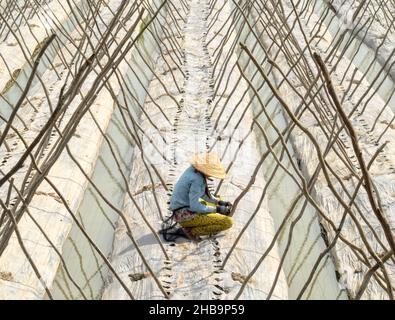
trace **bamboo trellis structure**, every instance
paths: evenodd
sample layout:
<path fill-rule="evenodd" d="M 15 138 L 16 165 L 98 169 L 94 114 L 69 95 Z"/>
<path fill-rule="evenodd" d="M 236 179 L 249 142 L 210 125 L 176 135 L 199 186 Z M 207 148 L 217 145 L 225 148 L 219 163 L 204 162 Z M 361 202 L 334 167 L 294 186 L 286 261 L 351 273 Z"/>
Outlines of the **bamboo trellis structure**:
<path fill-rule="evenodd" d="M 265 203 L 269 202 L 270 214 L 278 216 L 270 239 L 265 239 L 263 251 L 245 273 L 233 269 L 232 276 L 237 285 L 227 291 L 219 280 L 213 287 L 214 298 L 252 298 L 248 289 L 262 266 L 278 251 L 279 255 L 267 288 L 260 288 L 267 299 L 276 298 L 284 283 L 291 287 L 294 278 L 304 272 L 303 282 L 282 298 L 308 299 L 322 269 L 329 263 L 333 264 L 341 294 L 350 299 L 393 299 L 395 291 L 395 183 L 395 130 L 395 54 L 395 1 L 373 0 L 156 0 L 121 1 L 85 0 L 5 0 L 0 2 L 0 291 L 20 273 L 33 273 L 44 296 L 53 300 L 54 275 L 47 271 L 39 256 L 42 249 L 54 257 L 68 282 L 82 299 L 99 298 L 87 292 L 88 278 L 81 282 L 70 270 L 63 253 L 64 242 L 54 236 L 66 221 L 80 232 L 96 258 L 103 278 L 110 277 L 128 299 L 141 299 L 137 283 L 148 278 L 151 284 L 145 290 L 154 290 L 156 297 L 170 299 L 181 284 L 158 275 L 159 269 L 177 275 L 177 246 L 165 244 L 157 228 L 169 215 L 166 205 L 182 159 L 177 154 L 185 123 L 201 124 L 203 150 L 216 150 L 219 146 L 228 172 L 244 177 L 240 188 L 234 180 L 210 185 L 214 193 L 221 194 L 234 187 L 232 214 L 236 222 L 248 196 L 254 195 L 254 201 L 234 236 L 228 237 L 226 251 L 222 240 L 206 239 L 215 247 L 213 264 L 218 272 L 227 268 L 256 222 Z M 119 221 L 111 224 L 112 231 L 134 249 L 144 272 L 122 277 L 115 258 L 103 249 L 80 215 L 79 208 L 88 188 Z M 310 209 L 315 214 L 312 222 L 321 228 L 320 240 L 326 243 L 306 268 L 304 262 L 286 269 L 300 225 Z M 93 177 L 100 149 L 105 147 L 114 166 L 108 170 L 118 176 L 126 205 L 116 202 Z M 199 69 L 209 80 L 205 87 L 210 94 L 200 119 L 194 121 L 184 97 L 194 90 L 188 87 L 201 79 L 192 73 Z M 141 230 L 135 224 L 136 216 L 147 229 L 160 257 L 156 265 L 141 243 Z M 195 53 L 185 43 L 200 27 L 204 29 L 194 41 L 202 44 L 201 56 L 206 62 L 201 66 L 190 62 Z M 132 150 L 125 156 L 107 129 L 113 120 Z M 17 249 L 27 263 L 22 270 L 2 270 Z M 277 197 L 285 202 L 286 212 L 276 213 L 271 206 L 270 197 Z M 282 180 L 295 192 L 289 199 L 278 194 Z M 245 153 L 243 149 L 253 135 L 257 144 L 254 156 Z M 250 174 L 243 175 L 243 160 L 252 164 Z M 47 244 L 38 248 L 31 244 L 40 239 Z M 151 201 L 146 206 L 140 198 L 142 194 Z M 158 221 L 150 219 L 153 211 Z M 156 54 L 148 54 L 153 47 Z"/>

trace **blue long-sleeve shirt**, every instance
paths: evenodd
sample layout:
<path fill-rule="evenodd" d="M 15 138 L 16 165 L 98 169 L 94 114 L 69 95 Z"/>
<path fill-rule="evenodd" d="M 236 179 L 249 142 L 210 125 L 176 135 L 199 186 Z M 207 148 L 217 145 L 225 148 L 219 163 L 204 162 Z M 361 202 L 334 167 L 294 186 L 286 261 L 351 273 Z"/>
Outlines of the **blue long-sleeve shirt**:
<path fill-rule="evenodd" d="M 199 172 L 198 173 L 192 165 L 181 175 L 174 188 L 170 202 L 170 210 L 175 210 L 181 208 L 187 208 L 191 211 L 201 213 L 212 213 L 216 211 L 216 208 L 211 206 L 206 206 L 198 201 L 200 198 L 208 202 L 216 204 L 217 200 L 213 198 L 206 194 L 206 183 L 204 178 Z"/>

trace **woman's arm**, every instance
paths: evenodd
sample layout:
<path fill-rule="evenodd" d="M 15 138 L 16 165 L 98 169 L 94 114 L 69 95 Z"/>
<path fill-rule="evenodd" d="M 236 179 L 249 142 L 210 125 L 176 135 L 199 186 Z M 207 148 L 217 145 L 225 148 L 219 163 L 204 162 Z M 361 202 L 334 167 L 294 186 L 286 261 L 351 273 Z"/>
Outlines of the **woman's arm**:
<path fill-rule="evenodd" d="M 213 197 L 209 197 L 205 192 L 204 194 L 201 198 L 207 202 L 217 205 L 218 204 L 218 200 Z"/>
<path fill-rule="evenodd" d="M 190 210 L 195 212 L 202 213 L 211 213 L 216 212 L 216 207 L 206 206 L 200 203 L 199 200 L 200 198 L 204 199 L 205 193 L 205 185 L 199 181 L 195 180 L 193 180 L 190 187 L 189 194 L 189 204 Z"/>

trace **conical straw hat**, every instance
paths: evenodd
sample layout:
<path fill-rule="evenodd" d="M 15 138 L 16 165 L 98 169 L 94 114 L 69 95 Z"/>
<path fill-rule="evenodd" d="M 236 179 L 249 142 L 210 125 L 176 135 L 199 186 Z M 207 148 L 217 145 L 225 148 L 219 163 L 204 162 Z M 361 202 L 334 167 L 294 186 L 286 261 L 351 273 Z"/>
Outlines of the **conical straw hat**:
<path fill-rule="evenodd" d="M 201 154 L 195 154 L 194 158 L 191 160 L 191 164 L 199 171 L 207 176 L 216 178 L 221 179 L 226 179 L 226 172 L 218 156 L 212 153 L 203 153 Z"/>

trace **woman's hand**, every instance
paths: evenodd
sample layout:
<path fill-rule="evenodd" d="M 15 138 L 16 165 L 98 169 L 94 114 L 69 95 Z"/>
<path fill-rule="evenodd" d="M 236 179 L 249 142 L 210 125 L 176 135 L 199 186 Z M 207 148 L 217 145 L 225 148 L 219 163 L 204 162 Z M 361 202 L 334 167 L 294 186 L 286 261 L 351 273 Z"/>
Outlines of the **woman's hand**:
<path fill-rule="evenodd" d="M 232 207 L 232 203 L 227 201 L 224 201 L 220 200 L 219 202 L 218 200 L 218 205 L 221 206 L 230 207 L 230 208 Z"/>
<path fill-rule="evenodd" d="M 228 206 L 224 206 L 220 205 L 216 207 L 216 212 L 224 215 L 228 215 L 230 213 L 231 209 L 232 208 Z"/>

